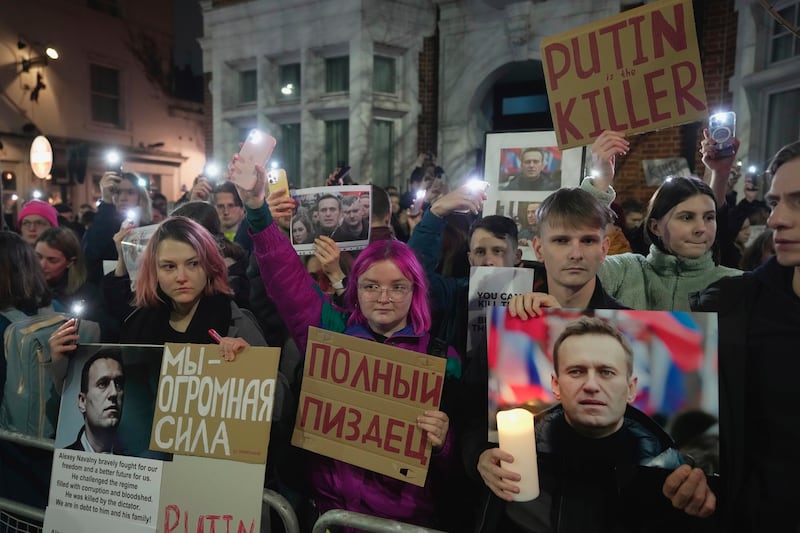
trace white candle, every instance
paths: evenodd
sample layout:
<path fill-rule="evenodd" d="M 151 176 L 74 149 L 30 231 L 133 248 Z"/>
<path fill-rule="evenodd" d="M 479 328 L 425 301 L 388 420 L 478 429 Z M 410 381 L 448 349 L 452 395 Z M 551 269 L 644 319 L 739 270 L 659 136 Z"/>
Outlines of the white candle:
<path fill-rule="evenodd" d="M 522 408 L 517 408 L 510 410 L 497 412 L 497 424 L 500 449 L 510 454 L 514 457 L 513 463 L 501 462 L 501 467 L 518 474 L 522 477 L 518 484 L 520 492 L 513 496 L 513 501 L 529 501 L 539 497 L 539 484 L 536 449 L 534 433 L 534 419 L 532 413 Z"/>

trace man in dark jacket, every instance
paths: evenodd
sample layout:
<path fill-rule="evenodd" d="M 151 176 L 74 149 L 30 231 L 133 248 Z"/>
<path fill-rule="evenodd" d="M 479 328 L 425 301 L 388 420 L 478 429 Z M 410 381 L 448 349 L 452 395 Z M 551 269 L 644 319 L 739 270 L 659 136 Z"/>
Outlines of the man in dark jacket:
<path fill-rule="evenodd" d="M 637 379 L 633 374 L 633 352 L 623 334 L 602 319 L 584 317 L 567 325 L 553 346 L 554 371 L 551 377 L 553 391 L 560 404 L 538 415 L 535 427 L 540 493 L 537 498 L 524 502 L 512 501 L 522 476 L 494 463 L 482 464 L 480 470 L 485 483 L 492 491 L 481 525 L 481 531 L 566 532 L 673 531 L 675 527 L 704 526 L 703 522 L 689 517 L 709 517 L 716 509 L 716 500 L 701 469 L 688 466 L 667 435 L 648 417 L 629 405 L 636 397 Z M 513 462 L 513 455 L 495 448 L 495 455 L 505 463 Z"/>
<path fill-rule="evenodd" d="M 800 174 L 800 141 L 781 148 L 770 165 L 771 187 L 765 197 L 771 212 L 766 225 L 773 230 L 776 256 L 752 272 L 739 277 L 721 279 L 691 299 L 693 310 L 718 312 L 720 339 L 719 354 L 720 404 L 720 472 L 723 477 L 724 489 L 720 503 L 725 521 L 723 530 L 733 532 L 776 531 L 799 531 L 800 521 L 795 506 L 800 496 L 797 480 L 800 475 L 800 467 L 794 457 L 795 444 L 800 440 L 800 425 L 795 398 L 795 378 L 800 370 L 800 360 L 797 356 L 800 343 Z"/>
<path fill-rule="evenodd" d="M 80 390 L 78 396 L 78 407 L 84 418 L 84 425 L 80 428 L 76 441 L 65 448 L 69 449 L 105 453 L 121 454 L 122 450 L 117 437 L 117 433 L 122 415 L 124 392 L 124 367 L 119 349 L 99 351 L 84 364 L 81 374 Z"/>

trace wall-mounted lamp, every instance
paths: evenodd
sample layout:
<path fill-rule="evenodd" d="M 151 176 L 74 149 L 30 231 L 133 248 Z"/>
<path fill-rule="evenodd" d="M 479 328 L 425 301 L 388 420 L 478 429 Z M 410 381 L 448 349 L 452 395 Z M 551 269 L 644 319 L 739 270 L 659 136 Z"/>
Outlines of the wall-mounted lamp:
<path fill-rule="evenodd" d="M 41 56 L 43 57 L 39 57 L 31 59 L 23 59 L 21 63 L 23 73 L 24 72 L 29 72 L 31 67 L 37 65 L 46 65 L 50 62 L 47 57 Z"/>
<path fill-rule="evenodd" d="M 44 54 L 37 57 L 29 57 L 26 59 L 22 59 L 21 63 L 22 71 L 24 72 L 28 72 L 32 66 L 39 65 L 47 65 L 50 60 L 55 60 L 59 59 L 59 54 L 57 50 L 51 46 L 47 46 L 44 50 Z M 23 50 L 29 46 L 20 38 L 17 44 L 18 49 Z M 30 51 L 37 51 L 37 46 L 31 46 Z M 38 51 L 42 50 L 38 47 Z"/>

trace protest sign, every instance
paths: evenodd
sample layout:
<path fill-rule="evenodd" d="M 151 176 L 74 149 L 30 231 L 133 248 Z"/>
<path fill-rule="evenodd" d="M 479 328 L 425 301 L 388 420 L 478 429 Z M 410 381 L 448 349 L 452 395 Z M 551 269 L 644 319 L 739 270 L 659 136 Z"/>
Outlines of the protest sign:
<path fill-rule="evenodd" d="M 151 449 L 182 454 L 219 458 L 259 464 L 265 464 L 271 423 L 280 350 L 276 348 L 250 347 L 238 354 L 235 362 L 226 362 L 219 356 L 217 345 L 204 345 L 167 343 L 164 348 L 155 413 L 150 444 Z"/>
<path fill-rule="evenodd" d="M 601 318 L 616 328 L 627 340 L 633 352 L 633 374 L 639 380 L 633 405 L 649 415 L 659 414 L 667 419 L 684 410 L 699 409 L 715 416 L 719 413 L 717 362 L 717 314 L 664 311 L 608 310 L 581 311 L 557 309 L 546 309 L 542 317 L 525 320 L 513 318 L 502 308 L 493 308 L 488 335 L 489 396 L 488 415 L 491 441 L 496 435 L 493 431 L 497 411 L 524 405 L 539 410 L 558 402 L 551 389 L 551 376 L 553 372 L 553 345 L 568 324 L 586 315 Z"/>
<path fill-rule="evenodd" d="M 337 186 L 317 187 L 294 190 L 292 196 L 298 204 L 292 217 L 290 238 L 298 255 L 310 255 L 314 253 L 314 239 L 320 236 L 327 236 L 334 240 L 341 251 L 359 250 L 365 248 L 369 243 L 371 220 L 371 187 L 367 185 L 356 185 L 352 186 Z"/>
<path fill-rule="evenodd" d="M 652 3 L 561 34 L 542 39 L 541 49 L 549 100 L 558 146 L 562 149 L 589 144 L 606 129 L 629 133 L 645 132 L 703 119 L 707 114 L 705 91 L 696 33 L 692 2 L 688 0 L 665 0 Z"/>
<path fill-rule="evenodd" d="M 265 472 L 264 458 L 259 464 L 203 457 L 182 456 L 149 450 L 164 346 L 108 345 L 81 344 L 71 358 L 64 385 L 45 521 L 61 533 L 78 533 L 107 530 L 110 522 L 119 531 L 250 531 L 260 531 L 262 489 Z M 239 443 L 238 425 L 229 425 L 227 434 L 231 443 Z M 189 348 L 183 361 L 197 361 L 197 352 Z M 258 376 L 246 363 L 241 372 L 251 377 Z M 266 435 L 257 448 L 265 456 L 267 441 Z M 173 348 L 173 367 L 179 352 Z M 271 364 L 262 357 L 257 364 Z M 238 360 L 223 366 L 235 367 Z"/>
<path fill-rule="evenodd" d="M 691 171 L 685 158 L 681 157 L 677 158 L 643 160 L 642 162 L 646 185 L 656 186 L 660 186 L 668 176 L 691 176 Z"/>
<path fill-rule="evenodd" d="M 438 409 L 441 399 L 446 363 L 445 359 L 310 327 L 298 413 L 292 438 L 293 445 L 419 486 L 425 485 L 431 450 L 426 434 L 416 426 L 416 417 L 426 410 Z"/>
<path fill-rule="evenodd" d="M 158 518 L 158 498 L 163 472 L 163 461 L 156 459 L 168 459 L 170 455 L 150 452 L 148 446 L 160 359 L 163 348 L 159 346 L 105 345 L 81 344 L 71 357 L 65 378 L 56 434 L 47 516 L 52 508 L 55 513 L 67 512 L 72 519 L 58 528 L 61 532 L 99 530 L 96 526 L 109 518 L 154 529 Z M 75 523 L 74 530 L 66 526 Z"/>
<path fill-rule="evenodd" d="M 129 234 L 122 240 L 122 259 L 128 272 L 131 283 L 135 282 L 137 278 L 142 256 L 148 242 L 159 226 L 156 224 L 146 226 L 133 228 Z"/>
<path fill-rule="evenodd" d="M 468 335 L 467 348 L 468 352 L 486 345 L 486 325 L 488 313 L 495 307 L 506 307 L 514 295 L 527 293 L 532 291 L 534 276 L 534 269 L 524 268 L 492 267 L 473 267 L 470 272 L 468 306 Z"/>
<path fill-rule="evenodd" d="M 159 519 L 157 531 L 165 533 L 208 532 L 239 532 L 256 533 L 261 531 L 260 523 L 262 507 L 263 487 L 266 468 L 265 464 L 256 464 L 203 457 L 174 455 L 172 462 L 165 462 L 159 502 Z"/>

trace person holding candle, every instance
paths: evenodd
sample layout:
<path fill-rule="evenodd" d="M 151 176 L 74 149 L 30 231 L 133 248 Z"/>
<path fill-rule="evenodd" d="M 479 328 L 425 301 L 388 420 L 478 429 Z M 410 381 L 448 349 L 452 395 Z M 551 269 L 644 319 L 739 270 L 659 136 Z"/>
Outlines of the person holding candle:
<path fill-rule="evenodd" d="M 716 508 L 716 499 L 702 470 L 687 465 L 670 438 L 654 421 L 630 405 L 636 394 L 637 378 L 632 374 L 633 354 L 628 342 L 620 332 L 601 319 L 584 317 L 567 325 L 553 346 L 554 371 L 551 377 L 553 391 L 560 403 L 535 416 L 535 436 L 538 470 L 527 475 L 539 477 L 540 496 L 527 502 L 512 502 L 524 477 L 504 467 L 505 463 L 513 464 L 516 458 L 499 447 L 492 450 L 493 461 L 480 464 L 479 469 L 486 486 L 491 490 L 478 531 L 530 532 L 647 531 L 703 530 L 714 527 L 714 520 L 700 520 L 712 515 Z"/>

